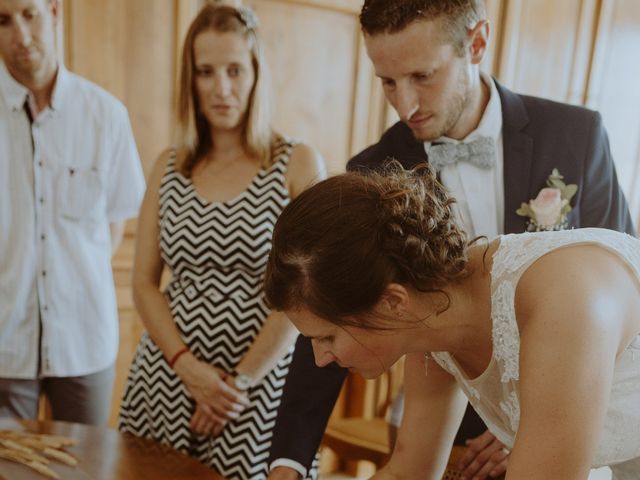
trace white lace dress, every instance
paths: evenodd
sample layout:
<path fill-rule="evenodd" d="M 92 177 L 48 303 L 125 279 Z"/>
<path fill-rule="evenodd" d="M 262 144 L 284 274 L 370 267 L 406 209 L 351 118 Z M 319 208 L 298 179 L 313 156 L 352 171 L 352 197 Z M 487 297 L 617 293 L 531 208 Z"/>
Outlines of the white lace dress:
<path fill-rule="evenodd" d="M 580 243 L 593 243 L 601 245 L 614 252 L 625 260 L 640 279 L 640 241 L 626 234 L 600 229 L 579 229 L 555 232 L 529 233 L 500 236 L 500 244 L 493 257 L 492 278 L 492 333 L 493 353 L 488 367 L 479 377 L 472 379 L 467 378 L 452 356 L 445 352 L 435 352 L 431 355 L 442 367 L 454 376 L 468 397 L 470 402 L 496 437 L 507 446 L 513 447 L 520 416 L 519 389 L 519 360 L 520 340 L 518 326 L 516 322 L 514 301 L 516 286 L 523 273 L 532 263 L 543 255 L 555 249 Z M 617 358 L 609 405 L 607 411 L 604 431 L 592 467 L 610 465 L 616 479 L 640 479 L 640 334 Z"/>

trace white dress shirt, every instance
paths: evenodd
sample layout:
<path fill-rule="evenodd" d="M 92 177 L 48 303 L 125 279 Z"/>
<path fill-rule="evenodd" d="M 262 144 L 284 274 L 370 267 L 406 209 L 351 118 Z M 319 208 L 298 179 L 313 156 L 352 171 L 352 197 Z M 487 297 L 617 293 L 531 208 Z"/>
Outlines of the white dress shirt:
<path fill-rule="evenodd" d="M 0 377 L 32 379 L 42 376 L 79 376 L 101 371 L 114 363 L 118 347 L 118 326 L 117 307 L 111 269 L 111 247 L 110 224 L 137 215 L 144 191 L 144 178 L 126 109 L 119 101 L 99 87 L 59 66 L 50 104 L 31 122 L 24 106 L 30 92 L 11 76 L 4 64 L 0 62 Z"/>
<path fill-rule="evenodd" d="M 500 98 L 494 80 L 487 75 L 482 74 L 482 81 L 489 87 L 490 97 L 478 127 L 460 141 L 445 137 L 438 138 L 436 142 L 461 143 L 473 140 L 479 137 L 487 137 L 495 140 L 496 161 L 494 166 L 490 169 L 484 169 L 469 162 L 463 161 L 443 167 L 440 172 L 440 178 L 443 184 L 457 201 L 454 207 L 470 239 L 483 235 L 490 240 L 503 233 L 504 227 L 504 192 L 503 169 L 502 112 Z M 431 142 L 425 142 L 425 150 L 428 154 L 431 146 Z"/>

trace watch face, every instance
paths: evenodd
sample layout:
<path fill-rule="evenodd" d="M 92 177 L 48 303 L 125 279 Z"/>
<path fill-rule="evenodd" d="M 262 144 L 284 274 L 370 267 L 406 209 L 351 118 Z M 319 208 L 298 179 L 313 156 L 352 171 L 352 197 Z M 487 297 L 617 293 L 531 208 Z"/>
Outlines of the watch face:
<path fill-rule="evenodd" d="M 243 374 L 237 374 L 234 380 L 235 386 L 235 387 L 240 390 L 244 391 L 248 390 L 251 386 L 252 382 L 251 378 L 247 375 Z"/>

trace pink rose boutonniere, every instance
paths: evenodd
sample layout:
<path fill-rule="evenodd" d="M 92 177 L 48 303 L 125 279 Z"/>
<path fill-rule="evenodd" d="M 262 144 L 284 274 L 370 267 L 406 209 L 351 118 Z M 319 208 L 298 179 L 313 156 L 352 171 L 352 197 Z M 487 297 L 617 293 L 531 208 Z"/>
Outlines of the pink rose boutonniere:
<path fill-rule="evenodd" d="M 577 185 L 573 184 L 566 185 L 563 180 L 564 177 L 559 173 L 557 169 L 553 169 L 552 173 L 547 180 L 547 186 L 541 190 L 536 198 L 531 200 L 527 203 L 522 203 L 520 208 L 515 212 L 521 216 L 528 217 L 527 231 L 546 231 L 561 230 L 567 228 L 567 215 L 571 210 L 570 201 L 577 191 Z"/>

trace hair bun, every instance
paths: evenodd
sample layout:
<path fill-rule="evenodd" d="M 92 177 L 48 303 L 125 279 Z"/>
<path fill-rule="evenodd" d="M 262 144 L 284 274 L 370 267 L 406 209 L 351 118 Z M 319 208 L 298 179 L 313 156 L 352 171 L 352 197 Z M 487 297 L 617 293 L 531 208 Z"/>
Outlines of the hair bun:
<path fill-rule="evenodd" d="M 399 161 L 391 160 L 375 176 L 379 194 L 379 225 L 378 232 L 380 244 L 384 251 L 398 265 L 402 280 L 410 280 L 415 286 L 429 288 L 456 277 L 463 272 L 466 261 L 467 235 L 458 225 L 452 207 L 456 200 L 449 196 L 445 188 L 437 179 L 434 168 L 426 163 L 417 166 L 411 170 L 405 170 Z"/>

